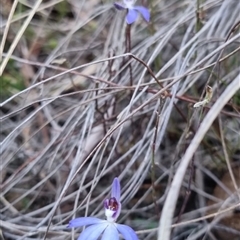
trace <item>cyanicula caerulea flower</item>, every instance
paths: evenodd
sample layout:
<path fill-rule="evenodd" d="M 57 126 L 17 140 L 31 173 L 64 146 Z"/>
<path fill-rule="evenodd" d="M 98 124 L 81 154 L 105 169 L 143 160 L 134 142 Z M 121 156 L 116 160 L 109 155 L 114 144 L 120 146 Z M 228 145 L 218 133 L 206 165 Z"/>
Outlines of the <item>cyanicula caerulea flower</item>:
<path fill-rule="evenodd" d="M 131 24 L 136 21 L 137 17 L 138 17 L 138 13 L 140 13 L 144 19 L 148 22 L 150 21 L 150 13 L 148 9 L 142 6 L 134 6 L 135 0 L 123 0 L 123 3 L 116 2 L 115 1 L 114 6 L 119 10 L 127 9 L 128 11 L 126 18 L 126 22 L 129 24 Z"/>
<path fill-rule="evenodd" d="M 102 240 L 119 240 L 119 234 L 121 234 L 125 240 L 138 240 L 137 236 L 133 229 L 126 225 L 118 224 L 116 222 L 121 210 L 120 195 L 120 183 L 118 179 L 119 178 L 115 178 L 112 184 L 111 198 L 105 200 L 104 203 L 105 212 L 106 220 L 102 220 L 94 217 L 82 217 L 74 219 L 70 221 L 68 226 L 69 228 L 73 227 L 77 227 L 88 226 L 80 235 L 77 240 L 98 240 L 102 234 Z"/>

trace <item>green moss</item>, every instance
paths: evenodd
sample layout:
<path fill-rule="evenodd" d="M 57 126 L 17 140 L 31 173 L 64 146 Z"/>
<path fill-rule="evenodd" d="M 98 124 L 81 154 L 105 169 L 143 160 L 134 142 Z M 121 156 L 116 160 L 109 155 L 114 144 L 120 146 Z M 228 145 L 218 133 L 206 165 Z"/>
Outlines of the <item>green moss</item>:
<path fill-rule="evenodd" d="M 34 40 L 35 35 L 36 35 L 32 27 L 30 26 L 29 25 L 25 31 L 24 36 L 31 41 L 33 38 Z"/>
<path fill-rule="evenodd" d="M 51 50 L 55 49 L 58 43 L 57 39 L 56 39 L 52 37 L 48 38 L 48 39 L 45 46 L 44 47 L 45 52 L 47 50 Z"/>
<path fill-rule="evenodd" d="M 234 106 L 235 105 L 240 106 L 240 92 L 238 91 L 233 97 Z"/>
<path fill-rule="evenodd" d="M 16 68 L 13 60 L 10 60 L 5 70 L 3 75 L 0 78 L 1 85 L 0 90 L 1 101 L 16 93 L 24 89 L 25 89 L 24 79 L 23 78 L 19 71 Z"/>
<path fill-rule="evenodd" d="M 54 9 L 57 13 L 58 18 L 61 19 L 66 16 L 68 15 L 70 7 L 67 1 L 63 1 L 55 5 Z"/>

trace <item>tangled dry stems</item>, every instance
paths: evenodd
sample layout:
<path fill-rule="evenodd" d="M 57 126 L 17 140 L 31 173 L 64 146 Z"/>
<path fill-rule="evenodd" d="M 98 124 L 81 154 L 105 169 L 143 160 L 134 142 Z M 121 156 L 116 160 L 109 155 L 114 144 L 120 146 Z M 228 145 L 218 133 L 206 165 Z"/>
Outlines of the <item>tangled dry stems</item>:
<path fill-rule="evenodd" d="M 132 28 L 131 54 L 125 52 L 125 26 L 123 13 L 118 13 L 112 6 L 112 2 L 88 1 L 52 1 L 46 2 L 38 1 L 35 6 L 25 6 L 19 13 L 13 5 L 1 13 L 1 30 L 6 39 L 1 42 L 3 60 L 1 64 L 2 79 L 16 69 L 24 80 L 25 89 L 10 88 L 10 95 L 5 96 L 1 104 L 1 193 L 0 197 L 1 215 L 1 235 L 6 239 L 71 239 L 77 233 L 66 230 L 66 223 L 75 216 L 93 216 L 103 217 L 102 202 L 109 192 L 112 179 L 116 176 L 120 176 L 123 189 L 123 212 L 119 221 L 129 223 L 138 233 L 140 239 L 158 239 L 172 239 L 215 239 L 213 230 L 219 229 L 218 221 L 207 222 L 206 212 L 213 207 L 208 205 L 209 200 L 219 204 L 219 210 L 224 201 L 212 195 L 214 186 L 209 187 L 207 180 L 228 191 L 229 198 L 233 195 L 221 180 L 221 172 L 230 172 L 233 166 L 239 166 L 240 127 L 239 64 L 239 18 L 240 2 L 233 0 L 202 1 L 196 15 L 197 1 L 151 1 L 151 23 L 147 24 L 139 20 Z M 193 104 L 203 99 L 207 84 L 213 88 L 213 97 L 208 105 L 197 109 L 192 108 Z M 67 12 L 62 18 L 52 12 L 63 2 L 67 2 Z M 192 191 L 182 215 L 180 210 L 186 198 L 185 189 Z M 34 33 L 30 38 L 27 30 L 18 28 L 24 20 L 26 29 Z M 237 197 L 229 207 L 235 209 L 238 202 Z M 228 226 L 228 232 L 240 231 Z M 232 176 L 236 191 L 239 186 Z M 189 162 L 194 159 L 192 173 Z M 131 61 L 132 76 L 128 70 Z M 180 222 L 188 221 L 187 227 Z M 14 4 L 24 4 L 15 0 Z M 50 47 L 53 40 L 54 46 Z"/>

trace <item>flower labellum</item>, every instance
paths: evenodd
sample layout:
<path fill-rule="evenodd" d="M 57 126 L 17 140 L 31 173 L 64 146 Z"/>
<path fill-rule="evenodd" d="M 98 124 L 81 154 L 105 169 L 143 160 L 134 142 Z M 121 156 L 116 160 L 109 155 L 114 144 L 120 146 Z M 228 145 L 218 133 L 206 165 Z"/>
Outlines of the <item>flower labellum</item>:
<path fill-rule="evenodd" d="M 148 22 L 150 21 L 150 13 L 148 9 L 142 6 L 134 6 L 135 0 L 123 0 L 123 3 L 115 2 L 114 5 L 118 10 L 122 10 L 127 9 L 128 11 L 126 18 L 126 22 L 129 24 L 131 24 L 135 22 L 137 18 L 139 13 L 141 14 L 144 19 Z"/>
<path fill-rule="evenodd" d="M 101 235 L 101 240 L 119 240 L 119 234 L 121 234 L 125 240 L 139 240 L 136 234 L 132 228 L 126 225 L 118 224 L 116 222 L 121 210 L 120 195 L 120 183 L 118 179 L 119 178 L 115 178 L 112 184 L 111 198 L 105 200 L 104 203 L 105 212 L 106 220 L 102 220 L 94 217 L 82 217 L 74 219 L 70 221 L 68 226 L 69 228 L 76 227 L 88 226 L 80 235 L 77 240 L 97 240 Z"/>

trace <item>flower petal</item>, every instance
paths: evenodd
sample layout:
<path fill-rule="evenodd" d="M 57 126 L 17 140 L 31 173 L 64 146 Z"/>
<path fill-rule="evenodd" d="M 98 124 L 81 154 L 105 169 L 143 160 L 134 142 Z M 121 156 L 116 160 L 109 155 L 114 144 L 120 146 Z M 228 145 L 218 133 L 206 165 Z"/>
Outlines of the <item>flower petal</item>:
<path fill-rule="evenodd" d="M 111 239 L 112 240 L 119 240 L 119 234 L 115 225 L 116 224 L 110 224 L 106 229 L 103 234 L 102 237 L 103 240 L 105 239 L 107 240 Z"/>
<path fill-rule="evenodd" d="M 126 20 L 128 24 L 131 24 L 136 21 L 138 14 L 138 12 L 136 10 L 132 9 L 128 9 L 128 14 L 127 12 Z"/>
<path fill-rule="evenodd" d="M 121 192 L 120 183 L 118 178 L 114 178 L 114 180 L 112 184 L 111 198 L 112 197 L 113 197 L 118 201 L 116 202 L 120 202 L 120 196 Z"/>
<path fill-rule="evenodd" d="M 98 224 L 106 221 L 97 218 L 91 217 L 82 217 L 74 219 L 69 222 L 68 228 L 75 227 L 80 227 L 94 224 Z"/>
<path fill-rule="evenodd" d="M 132 228 L 126 225 L 118 224 L 116 224 L 118 230 L 122 235 L 125 240 L 138 240 L 138 238 L 136 234 Z"/>
<path fill-rule="evenodd" d="M 120 3 L 119 2 L 115 2 L 114 4 L 115 8 L 119 10 L 123 10 L 127 8 L 126 7 Z"/>
<path fill-rule="evenodd" d="M 126 8 L 128 9 L 132 9 L 134 6 L 134 2 L 135 4 L 136 0 L 123 0 L 123 2 Z"/>
<path fill-rule="evenodd" d="M 133 9 L 137 10 L 139 13 L 140 11 L 140 13 L 147 22 L 151 21 L 150 20 L 150 13 L 148 9 L 142 6 L 135 6 Z"/>
<path fill-rule="evenodd" d="M 102 233 L 108 226 L 109 223 L 106 222 L 106 223 L 95 224 L 88 227 L 82 232 L 78 238 L 78 240 L 97 240 Z"/>

